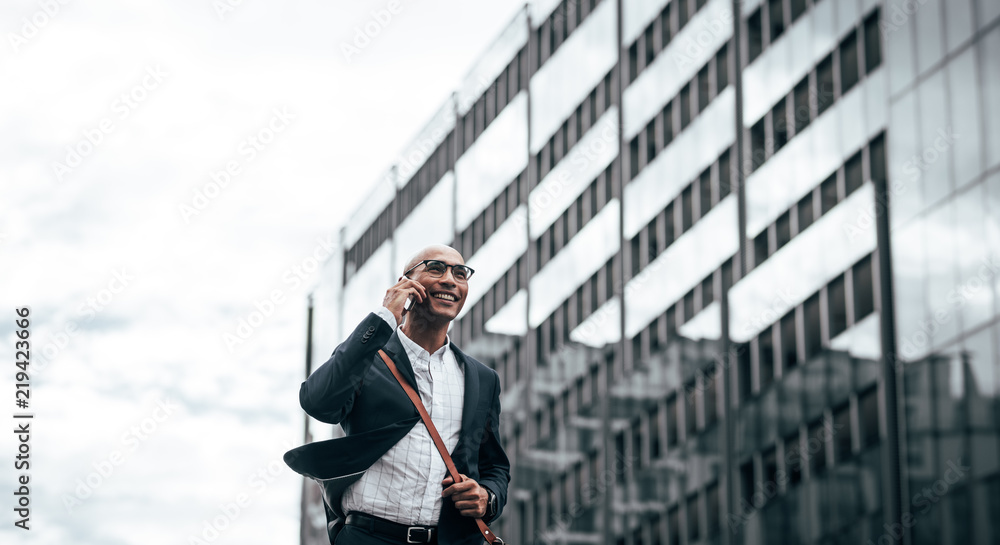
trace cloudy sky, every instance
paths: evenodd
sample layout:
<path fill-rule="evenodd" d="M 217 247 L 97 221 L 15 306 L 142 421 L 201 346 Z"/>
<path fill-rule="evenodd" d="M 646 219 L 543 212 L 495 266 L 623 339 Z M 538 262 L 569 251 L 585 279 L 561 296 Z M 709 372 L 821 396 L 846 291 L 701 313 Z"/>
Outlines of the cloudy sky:
<path fill-rule="evenodd" d="M 0 375 L 0 418 L 15 428 L 14 413 L 30 413 L 30 472 L 13 468 L 20 439 L 10 432 L 0 435 L 0 542 L 13 543 L 187 544 L 195 537 L 206 543 L 297 543 L 299 478 L 279 462 L 283 451 L 302 442 L 302 417 L 296 394 L 303 374 L 306 296 L 315 280 L 310 260 L 327 255 L 338 229 L 365 192 L 461 81 L 477 57 L 524 3 L 508 0 L 475 3 L 445 0 L 339 2 L 239 0 L 153 2 L 40 0 L 5 2 L 0 7 L 0 331 L 4 368 Z M 15 407 L 15 308 L 30 307 L 29 408 Z M 30 531 L 15 528 L 16 478 L 30 477 Z M 366 28 L 377 31 L 370 40 L 357 37 Z"/>

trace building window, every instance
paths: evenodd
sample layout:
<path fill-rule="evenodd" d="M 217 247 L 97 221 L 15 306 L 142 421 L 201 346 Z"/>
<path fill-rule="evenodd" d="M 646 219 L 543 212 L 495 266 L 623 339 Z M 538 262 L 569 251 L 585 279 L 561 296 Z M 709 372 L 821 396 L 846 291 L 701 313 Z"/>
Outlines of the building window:
<path fill-rule="evenodd" d="M 687 503 L 688 542 L 691 543 L 697 542 L 700 538 L 700 528 L 698 512 L 698 506 L 697 495 L 688 496 Z"/>
<path fill-rule="evenodd" d="M 714 274 L 711 274 L 703 280 L 701 284 L 702 298 L 702 304 L 701 309 L 711 304 L 714 299 Z"/>
<path fill-rule="evenodd" d="M 822 342 L 820 320 L 820 308 L 819 295 L 815 294 L 804 302 L 803 308 L 804 322 L 805 360 L 807 361 L 820 352 L 822 347 Z"/>
<path fill-rule="evenodd" d="M 806 4 L 806 0 L 791 0 L 790 4 L 791 10 L 791 19 L 793 22 L 805 12 L 807 8 Z"/>
<path fill-rule="evenodd" d="M 660 406 L 657 405 L 648 411 L 649 426 L 649 435 L 650 459 L 658 459 L 661 455 L 660 435 L 661 419 L 661 413 Z"/>
<path fill-rule="evenodd" d="M 876 8 L 864 21 L 865 47 L 865 69 L 866 73 L 870 73 L 881 64 L 881 51 L 879 21 L 879 9 Z"/>
<path fill-rule="evenodd" d="M 798 484 L 801 480 L 801 473 L 803 458 L 799 443 L 799 436 L 796 434 L 785 438 L 784 445 L 784 456 L 785 470 L 789 480 L 789 484 L 793 485 Z"/>
<path fill-rule="evenodd" d="M 737 358 L 738 386 L 739 398 L 740 405 L 750 398 L 752 392 L 751 375 L 751 370 L 750 345 L 746 344 L 741 344 L 737 346 L 738 353 Z"/>
<path fill-rule="evenodd" d="M 826 446 L 829 435 L 823 424 L 823 420 L 820 419 L 809 426 L 809 437 L 807 445 L 807 450 L 812 479 L 826 469 Z"/>
<path fill-rule="evenodd" d="M 716 56 L 716 76 L 717 80 L 716 85 L 716 94 L 721 93 L 724 88 L 728 85 L 729 68 L 728 63 L 728 51 L 727 44 L 724 44 L 717 53 Z"/>
<path fill-rule="evenodd" d="M 694 288 L 683 297 L 683 310 L 684 314 L 683 317 L 684 323 L 691 319 L 694 315 Z"/>
<path fill-rule="evenodd" d="M 797 343 L 796 339 L 795 310 L 792 310 L 781 319 L 780 326 L 783 369 L 788 370 L 796 366 L 798 359 L 796 347 Z"/>
<path fill-rule="evenodd" d="M 662 112 L 663 122 L 663 136 L 664 146 L 669 145 L 672 141 L 674 135 L 673 128 L 673 103 L 671 100 L 664 108 Z"/>
<path fill-rule="evenodd" d="M 813 198 L 812 193 L 807 193 L 805 197 L 802 197 L 797 206 L 799 219 L 799 227 L 798 232 L 800 233 L 812 224 L 813 220 Z"/>
<path fill-rule="evenodd" d="M 849 195 L 863 184 L 862 157 L 862 152 L 858 151 L 845 163 L 845 195 Z"/>
<path fill-rule="evenodd" d="M 660 15 L 661 43 L 663 48 L 666 48 L 672 39 L 671 24 L 671 16 L 674 3 L 670 1 Z"/>
<path fill-rule="evenodd" d="M 822 182 L 820 187 L 821 205 L 821 215 L 825 214 L 835 206 L 838 200 L 837 191 L 837 173 L 835 172 Z"/>
<path fill-rule="evenodd" d="M 678 433 L 679 426 L 677 397 L 675 396 L 667 400 L 667 436 L 666 436 L 668 450 L 677 444 L 679 438 Z"/>
<path fill-rule="evenodd" d="M 684 27 L 688 21 L 689 17 L 688 0 L 678 0 L 673 3 L 676 3 L 678 7 L 678 30 Z"/>
<path fill-rule="evenodd" d="M 771 111 L 772 119 L 773 153 L 777 153 L 788 141 L 788 125 L 786 107 L 786 101 L 782 97 Z"/>
<path fill-rule="evenodd" d="M 751 153 L 751 158 L 753 170 L 760 166 L 766 160 L 766 143 L 765 118 L 761 119 L 751 127 L 750 133 Z"/>
<path fill-rule="evenodd" d="M 656 52 L 654 46 L 654 25 L 650 24 L 646 29 L 644 35 L 644 50 L 645 54 L 644 63 L 644 68 L 649 66 L 654 59 Z"/>
<path fill-rule="evenodd" d="M 768 258 L 768 230 L 764 229 L 754 240 L 754 257 L 755 267 L 763 263 Z"/>
<path fill-rule="evenodd" d="M 663 245 L 660 247 L 664 249 L 670 245 L 675 239 L 675 218 L 674 211 L 675 209 L 672 201 L 663 211 L 664 239 Z"/>
<path fill-rule="evenodd" d="M 634 179 L 638 174 L 640 168 L 639 161 L 639 138 L 637 137 L 630 142 L 630 153 L 629 157 L 630 175 L 630 179 Z"/>
<path fill-rule="evenodd" d="M 884 134 L 880 134 L 870 142 L 869 147 L 870 178 L 874 181 L 884 181 L 886 178 L 886 172 L 885 145 Z"/>
<path fill-rule="evenodd" d="M 765 391 L 773 381 L 774 373 L 774 350 L 773 343 L 772 328 L 770 326 L 760 333 L 757 339 L 758 351 L 759 391 Z"/>
<path fill-rule="evenodd" d="M 709 168 L 701 173 L 698 183 L 699 183 L 699 218 L 704 217 L 712 207 L 711 169 Z"/>
<path fill-rule="evenodd" d="M 641 269 L 640 257 L 641 239 L 641 231 L 631 239 L 631 274 L 634 278 L 638 274 Z"/>
<path fill-rule="evenodd" d="M 707 428 L 715 424 L 718 416 L 717 405 L 717 382 L 716 378 L 717 374 L 713 369 L 713 372 L 706 373 L 704 377 L 705 384 L 704 385 L 704 403 L 705 427 Z"/>
<path fill-rule="evenodd" d="M 790 211 L 787 211 L 776 219 L 775 229 L 776 233 L 776 251 L 790 241 L 791 237 L 791 215 Z"/>
<path fill-rule="evenodd" d="M 872 388 L 860 395 L 858 403 L 859 409 L 860 436 L 862 449 L 867 448 L 879 442 L 879 425 L 877 388 Z"/>
<path fill-rule="evenodd" d="M 761 54 L 763 47 L 763 35 L 761 11 L 759 7 L 747 20 L 748 34 L 748 56 L 747 65 L 751 63 Z"/>
<path fill-rule="evenodd" d="M 680 545 L 680 538 L 679 515 L 678 508 L 675 506 L 668 511 L 668 545 Z"/>
<path fill-rule="evenodd" d="M 714 537 L 718 535 L 720 531 L 720 524 L 721 520 L 720 511 L 720 496 L 718 483 L 712 483 L 706 489 L 707 518 L 706 531 L 709 537 Z"/>
<path fill-rule="evenodd" d="M 833 60 L 832 55 L 828 55 L 817 67 L 816 75 L 817 87 L 816 93 L 817 101 L 817 116 L 822 115 L 833 103 L 835 99 L 833 72 Z"/>
<path fill-rule="evenodd" d="M 852 454 L 852 432 L 850 422 L 850 414 L 849 405 L 845 404 L 833 412 L 833 431 L 834 463 L 839 464 L 849 459 Z"/>
<path fill-rule="evenodd" d="M 718 200 L 720 201 L 730 194 L 732 182 L 732 172 L 730 151 L 728 149 L 721 154 L 718 162 L 719 166 L 718 170 L 719 176 L 719 195 Z"/>
<path fill-rule="evenodd" d="M 638 42 L 634 42 L 629 48 L 628 53 L 628 63 L 629 68 L 628 72 L 629 76 L 629 83 L 634 82 L 637 77 L 639 71 L 638 62 Z"/>
<path fill-rule="evenodd" d="M 839 95 L 844 96 L 859 80 L 859 64 L 856 32 L 852 31 L 841 43 L 839 48 L 840 52 L 841 91 Z"/>
<path fill-rule="evenodd" d="M 795 86 L 793 93 L 794 121 L 796 134 L 800 133 L 809 124 L 810 120 L 809 89 L 808 75 Z"/>
<path fill-rule="evenodd" d="M 681 218 L 682 232 L 686 232 L 693 225 L 693 194 L 691 185 L 689 185 L 681 192 Z"/>
<path fill-rule="evenodd" d="M 783 0 L 769 0 L 768 4 L 768 8 L 770 24 L 770 33 L 769 44 L 773 44 L 780 36 L 783 32 L 785 27 L 783 8 Z"/>
<path fill-rule="evenodd" d="M 707 106 L 711 97 L 710 98 L 709 79 L 709 65 L 707 64 L 697 73 L 697 79 L 698 107 L 695 115 L 703 111 Z"/>
<path fill-rule="evenodd" d="M 679 95 L 680 121 L 680 130 L 683 131 L 688 125 L 692 117 L 691 110 L 691 94 L 692 82 L 682 88 Z"/>
<path fill-rule="evenodd" d="M 753 505 L 752 498 L 755 492 L 754 487 L 754 474 L 753 461 L 749 460 L 741 465 L 740 470 L 741 495 L 744 501 L 749 505 Z"/>
<path fill-rule="evenodd" d="M 843 275 L 836 277 L 827 287 L 828 299 L 828 305 L 830 314 L 829 333 L 831 340 L 845 330 L 847 325 L 846 306 L 845 281 Z"/>
<path fill-rule="evenodd" d="M 871 256 L 867 256 L 854 265 L 852 271 L 854 298 L 854 319 L 855 323 L 872 313 L 874 309 L 873 274 Z"/>
<path fill-rule="evenodd" d="M 644 166 L 652 162 L 655 158 L 657 154 L 657 150 L 655 130 L 655 123 L 650 123 L 646 129 L 646 156 Z"/>

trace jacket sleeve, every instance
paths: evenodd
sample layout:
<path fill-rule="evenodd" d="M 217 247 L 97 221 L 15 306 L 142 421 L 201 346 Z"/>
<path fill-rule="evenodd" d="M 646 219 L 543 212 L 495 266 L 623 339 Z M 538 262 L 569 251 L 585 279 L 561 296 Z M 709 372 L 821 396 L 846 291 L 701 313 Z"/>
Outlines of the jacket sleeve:
<path fill-rule="evenodd" d="M 300 405 L 307 414 L 320 421 L 332 424 L 339 424 L 350 412 L 357 394 L 360 390 L 364 377 L 371 365 L 378 350 L 384 346 L 392 335 L 393 329 L 384 319 L 374 313 L 370 313 L 356 328 L 346 340 L 337 347 L 327 362 L 315 370 L 301 385 L 299 395 Z"/>
<path fill-rule="evenodd" d="M 478 462 L 480 477 L 480 485 L 485 486 L 497 496 L 497 513 L 491 520 L 495 520 L 502 513 L 507 500 L 508 486 L 510 479 L 510 462 L 499 440 L 500 393 L 499 378 L 495 371 L 491 371 L 494 381 L 493 398 L 486 421 L 484 438 L 480 445 Z"/>

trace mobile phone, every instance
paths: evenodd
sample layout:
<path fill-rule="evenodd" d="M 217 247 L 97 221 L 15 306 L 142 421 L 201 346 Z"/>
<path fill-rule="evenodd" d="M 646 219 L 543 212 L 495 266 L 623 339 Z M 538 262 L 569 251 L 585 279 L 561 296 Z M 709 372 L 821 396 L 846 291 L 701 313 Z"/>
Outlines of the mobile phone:
<path fill-rule="evenodd" d="M 408 311 L 411 309 L 413 302 L 413 297 L 412 295 L 407 298 L 407 299 L 404 304 L 403 309 L 404 311 Z"/>

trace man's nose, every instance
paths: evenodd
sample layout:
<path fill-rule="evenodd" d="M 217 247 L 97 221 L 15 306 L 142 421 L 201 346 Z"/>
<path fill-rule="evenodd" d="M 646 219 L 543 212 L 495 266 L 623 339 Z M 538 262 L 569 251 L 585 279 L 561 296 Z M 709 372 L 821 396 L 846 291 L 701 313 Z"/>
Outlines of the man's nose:
<path fill-rule="evenodd" d="M 441 276 L 440 281 L 442 283 L 446 283 L 452 286 L 457 285 L 457 281 L 454 275 L 454 269 L 451 267 L 447 267 L 443 275 Z"/>

